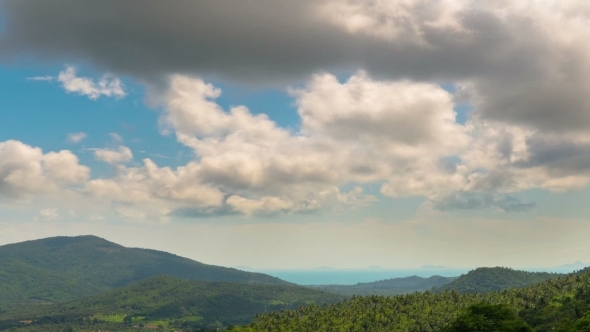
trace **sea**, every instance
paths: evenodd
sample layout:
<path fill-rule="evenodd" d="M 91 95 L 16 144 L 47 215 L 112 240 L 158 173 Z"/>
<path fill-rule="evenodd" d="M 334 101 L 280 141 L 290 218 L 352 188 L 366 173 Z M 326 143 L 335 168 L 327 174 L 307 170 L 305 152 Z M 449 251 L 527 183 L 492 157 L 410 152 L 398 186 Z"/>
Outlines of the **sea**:
<path fill-rule="evenodd" d="M 359 283 L 363 283 L 395 278 L 400 278 L 412 276 L 417 276 L 427 278 L 436 275 L 447 277 L 457 277 L 470 271 L 472 268 L 419 268 L 415 269 L 322 269 L 300 270 L 257 270 L 256 272 L 264 273 L 300 285 L 353 285 Z M 572 272 L 573 268 L 522 268 L 522 270 L 533 272 L 541 272 L 568 273 Z"/>
<path fill-rule="evenodd" d="M 269 270 L 257 271 L 300 285 L 327 285 L 331 284 L 338 285 L 350 285 L 394 278 L 400 278 L 412 276 L 429 277 L 435 275 L 450 277 L 458 276 L 467 272 L 471 269 L 461 269 L 447 268 L 445 269 L 397 269 L 393 270 L 387 269 L 326 269 L 298 270 Z"/>

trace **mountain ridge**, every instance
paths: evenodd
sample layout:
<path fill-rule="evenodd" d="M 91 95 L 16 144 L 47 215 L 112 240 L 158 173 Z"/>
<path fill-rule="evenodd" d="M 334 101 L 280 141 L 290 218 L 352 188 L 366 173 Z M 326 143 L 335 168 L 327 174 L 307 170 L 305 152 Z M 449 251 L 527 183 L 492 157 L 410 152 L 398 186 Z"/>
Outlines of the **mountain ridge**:
<path fill-rule="evenodd" d="M 481 267 L 470 271 L 466 274 L 460 276 L 451 282 L 436 288 L 432 290 L 439 292 L 443 292 L 447 290 L 454 290 L 463 293 L 482 293 L 507 289 L 525 287 L 551 279 L 565 276 L 563 274 L 544 272 L 530 272 L 504 267 Z"/>
<path fill-rule="evenodd" d="M 2 269 L 0 276 L 3 281 L 0 285 L 0 306 L 6 306 L 8 302 L 25 302 L 31 297 L 53 302 L 65 301 L 102 292 L 162 274 L 166 274 L 183 279 L 206 281 L 218 281 L 244 283 L 291 284 L 278 278 L 259 273 L 242 271 L 235 269 L 206 264 L 166 252 L 149 249 L 129 248 L 92 235 L 72 237 L 54 237 L 4 245 L 0 247 L 0 265 Z M 30 285 L 39 285 L 31 290 Z M 41 285 L 48 285 L 45 289 Z"/>

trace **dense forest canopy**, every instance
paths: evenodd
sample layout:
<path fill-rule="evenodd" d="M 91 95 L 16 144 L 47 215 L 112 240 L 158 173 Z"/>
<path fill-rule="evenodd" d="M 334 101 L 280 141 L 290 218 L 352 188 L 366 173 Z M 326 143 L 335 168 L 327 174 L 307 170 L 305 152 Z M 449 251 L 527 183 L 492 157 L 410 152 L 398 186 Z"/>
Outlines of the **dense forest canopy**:
<path fill-rule="evenodd" d="M 416 293 L 391 297 L 379 296 L 356 296 L 351 299 L 334 304 L 321 306 L 315 305 L 303 307 L 297 310 L 259 314 L 252 324 L 234 330 L 241 332 L 268 331 L 354 331 L 391 332 L 414 331 L 418 332 L 437 331 L 450 328 L 474 307 L 481 304 L 492 305 L 501 305 L 511 310 L 536 331 L 589 331 L 590 313 L 590 272 L 584 272 L 553 279 L 531 286 L 484 293 L 470 293 L 462 294 L 454 290 L 439 293 L 431 292 Z"/>

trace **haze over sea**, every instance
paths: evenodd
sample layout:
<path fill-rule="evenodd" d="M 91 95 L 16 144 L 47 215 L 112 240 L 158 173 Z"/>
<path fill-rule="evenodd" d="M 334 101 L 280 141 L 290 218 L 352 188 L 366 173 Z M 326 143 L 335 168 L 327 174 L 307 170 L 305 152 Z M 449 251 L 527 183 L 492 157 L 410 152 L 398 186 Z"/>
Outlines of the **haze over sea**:
<path fill-rule="evenodd" d="M 290 282 L 302 285 L 323 284 L 329 284 L 350 285 L 358 283 L 372 282 L 380 280 L 395 278 L 401 278 L 415 275 L 422 277 L 429 277 L 434 275 L 438 275 L 448 277 L 458 276 L 469 271 L 469 269 L 456 269 L 452 268 L 432 269 L 424 269 L 418 268 L 416 269 L 322 269 L 300 270 L 265 270 L 260 272 L 274 276 Z"/>
<path fill-rule="evenodd" d="M 290 282 L 302 285 L 327 285 L 331 284 L 340 285 L 350 285 L 388 279 L 415 276 L 427 278 L 436 275 L 447 277 L 452 277 L 459 276 L 468 272 L 473 269 L 467 268 L 425 268 L 403 269 L 343 269 L 317 268 L 319 269 L 297 270 L 262 270 L 256 271 L 277 277 Z M 551 268 L 519 268 L 519 269 L 532 272 L 570 273 L 575 269 L 562 267 L 553 267 Z"/>

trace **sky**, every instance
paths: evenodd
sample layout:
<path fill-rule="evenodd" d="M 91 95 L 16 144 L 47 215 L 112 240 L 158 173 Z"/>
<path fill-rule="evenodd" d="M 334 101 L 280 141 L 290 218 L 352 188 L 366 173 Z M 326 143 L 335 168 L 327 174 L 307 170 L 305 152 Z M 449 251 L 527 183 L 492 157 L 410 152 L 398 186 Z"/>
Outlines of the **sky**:
<path fill-rule="evenodd" d="M 93 234 L 124 245 L 163 250 L 210 264 L 260 269 L 355 268 L 378 266 L 392 269 L 436 265 L 466 268 L 481 266 L 546 267 L 581 261 L 590 256 L 590 187 L 590 2 L 577 0 L 320 0 L 182 1 L 130 0 L 125 2 L 0 0 L 0 245 L 51 236 Z"/>

